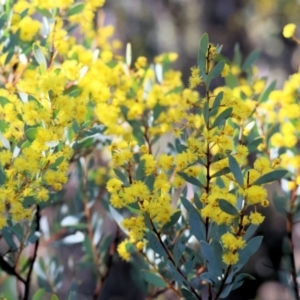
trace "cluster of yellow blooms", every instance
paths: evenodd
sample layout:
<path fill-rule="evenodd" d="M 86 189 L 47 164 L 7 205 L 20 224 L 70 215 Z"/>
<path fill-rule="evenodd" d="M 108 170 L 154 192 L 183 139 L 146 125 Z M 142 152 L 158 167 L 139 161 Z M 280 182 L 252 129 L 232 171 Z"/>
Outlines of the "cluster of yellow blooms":
<path fill-rule="evenodd" d="M 6 88 L 0 90 L 1 145 L 0 164 L 4 174 L 4 181 L 0 189 L 1 195 L 0 228 L 5 227 L 7 218 L 6 212 L 7 208 L 14 221 L 18 221 L 32 217 L 32 210 L 23 206 L 24 199 L 33 197 L 38 201 L 45 201 L 49 199 L 49 192 L 51 188 L 55 191 L 61 190 L 68 179 L 67 174 L 69 167 L 69 162 L 73 154 L 72 145 L 89 126 L 79 129 L 88 120 L 91 128 L 97 119 L 104 124 L 102 119 L 101 107 L 111 96 L 110 88 L 119 85 L 115 90 L 116 98 L 124 99 L 128 85 L 127 77 L 122 69 L 122 64 L 114 68 L 107 67 L 108 57 L 112 57 L 111 51 L 112 47 L 109 41 L 113 31 L 111 26 L 102 26 L 99 32 L 95 30 L 93 24 L 94 16 L 98 8 L 102 7 L 105 1 L 87 1 L 83 4 L 79 4 L 81 11 L 73 15 L 67 13 L 71 6 L 75 5 L 73 0 L 69 1 L 29 1 L 19 0 L 13 6 L 13 15 L 10 29 L 13 34 L 19 32 L 20 41 L 30 43 L 43 29 L 42 23 L 34 19 L 33 15 L 41 10 L 50 14 L 56 10 L 57 14 L 53 15 L 54 23 L 50 24 L 47 36 L 48 49 L 52 49 L 52 53 L 47 53 L 46 47 L 42 47 L 37 43 L 36 47 L 42 55 L 49 58 L 48 63 L 45 59 L 41 66 L 31 64 L 32 59 L 31 52 L 26 59 L 22 59 L 15 53 L 9 62 L 5 63 L 9 53 L 2 54 L 0 61 L 2 69 L 1 75 Z M 66 16 L 71 25 L 80 25 L 81 33 L 96 39 L 102 50 L 100 57 L 95 57 L 92 50 L 86 49 L 73 37 L 68 34 L 63 21 Z M 60 64 L 56 63 L 55 59 L 58 54 L 64 56 L 64 62 Z M 96 106 L 96 114 L 89 118 L 93 106 Z M 97 77 L 99 81 L 90 80 Z M 96 117 L 99 109 L 99 118 Z M 26 11 L 26 16 L 21 15 Z"/>
<path fill-rule="evenodd" d="M 118 209 L 127 207 L 134 215 L 124 219 L 122 225 L 129 233 L 129 238 L 118 246 L 119 254 L 126 260 L 130 259 L 127 243 L 134 243 L 139 250 L 143 249 L 148 217 L 154 229 L 162 229 L 170 220 L 176 210 L 172 204 L 173 191 L 186 185 L 189 178 L 200 179 L 201 201 L 203 208 L 198 211 L 208 227 L 209 222 L 228 225 L 231 229 L 220 238 L 224 249 L 223 260 L 228 266 L 238 262 L 238 250 L 245 246 L 244 233 L 249 224 L 259 225 L 265 218 L 257 210 L 258 206 L 268 206 L 266 188 L 254 184 L 257 179 L 278 167 L 279 161 L 263 157 L 256 158 L 252 168 L 245 172 L 242 185 L 228 170 L 230 154 L 242 168 L 246 166 L 249 153 L 246 143 L 249 132 L 248 124 L 250 117 L 265 118 L 270 123 L 275 122 L 275 111 L 280 106 L 279 119 L 284 137 L 280 133 L 273 135 L 271 142 L 274 147 L 293 147 L 298 140 L 296 133 L 299 129 L 299 122 L 286 123 L 286 119 L 299 119 L 300 111 L 295 101 L 300 80 L 300 74 L 293 75 L 282 90 L 271 93 L 269 101 L 259 105 L 255 100 L 265 87 L 265 81 L 257 78 L 250 85 L 242 77 L 237 87 L 222 87 L 211 90 L 204 79 L 214 68 L 213 60 L 219 50 L 211 44 L 208 48 L 205 71 L 192 66 L 189 88 L 183 88 L 181 73 L 170 69 L 163 70 L 163 63 L 170 63 L 178 58 L 176 53 L 165 53 L 155 58 L 155 66 L 148 63 L 146 57 L 139 57 L 132 68 L 130 60 L 126 61 L 113 53 L 120 47 L 120 41 L 112 39 L 113 27 L 100 25 L 98 30 L 93 24 L 97 12 L 104 4 L 105 0 L 89 0 L 77 4 L 72 0 L 31 1 L 19 0 L 14 4 L 11 28 L 12 33 L 19 33 L 22 42 L 29 43 L 42 31 L 46 30 L 33 16 L 37 12 L 46 12 L 55 19 L 48 26 L 44 43 L 36 43 L 25 61 L 15 53 L 7 64 L 7 52 L 0 57 L 1 68 L 0 73 L 6 88 L 0 90 L 0 118 L 1 136 L 0 166 L 3 171 L 4 181 L 0 188 L 0 229 L 6 225 L 7 209 L 15 222 L 32 216 L 31 208 L 24 208 L 23 203 L 26 198 L 34 197 L 37 201 L 48 201 L 50 190 L 59 191 L 67 181 L 68 164 L 74 153 L 72 146 L 82 138 L 84 132 L 99 124 L 106 126 L 104 134 L 112 136 L 114 141 L 110 147 L 113 166 L 126 178 L 111 178 L 106 186 L 109 193 L 111 205 Z M 154 156 L 155 142 L 162 137 L 182 137 L 187 131 L 188 136 L 176 155 L 163 153 Z M 66 23 L 80 26 L 81 32 L 93 46 L 93 50 L 84 47 L 75 37 L 70 35 L 65 27 Z M 220 198 L 235 207 L 239 196 L 243 198 L 243 204 L 236 216 L 224 212 L 219 203 Z M 218 76 L 225 77 L 242 73 L 238 66 L 224 64 Z M 105 169 L 98 169 L 95 182 L 103 183 Z M 292 163 L 299 164 L 299 157 L 282 157 Z M 290 26 L 285 32 L 285 36 L 293 36 L 294 27 Z M 197 89 L 201 85 L 205 90 L 205 96 L 201 96 Z M 244 214 L 249 206 L 252 210 L 248 215 Z M 222 113 L 226 116 L 222 121 L 218 118 Z M 258 148 L 264 150 L 264 141 Z M 33 55 L 40 65 L 34 64 Z M 300 172 L 295 181 L 300 182 Z M 222 186 L 217 185 L 217 180 L 221 180 Z M 239 218 L 239 226 L 233 221 Z M 27 16 L 21 16 L 26 9 Z"/>
<path fill-rule="evenodd" d="M 182 172 L 187 176 L 197 178 L 204 178 L 203 185 L 198 187 L 203 191 L 200 200 L 203 206 L 199 212 L 204 220 L 218 224 L 230 225 L 231 231 L 222 236 L 222 243 L 224 248 L 223 261 L 230 266 L 238 262 L 238 249 L 242 249 L 245 245 L 243 238 L 246 227 L 251 224 L 258 225 L 263 222 L 264 218 L 257 210 L 258 206 L 268 206 L 267 193 L 266 188 L 253 184 L 259 177 L 270 172 L 278 167 L 278 158 L 272 162 L 266 157 L 258 157 L 254 163 L 254 168 L 247 171 L 244 176 L 244 185 L 240 187 L 236 181 L 237 188 L 233 194 L 230 187 L 235 180 L 233 174 L 228 172 L 224 175 L 219 177 L 223 182 L 224 187 L 222 188 L 215 184 L 217 179 L 212 175 L 229 167 L 228 157 L 230 153 L 241 166 L 247 165 L 248 149 L 243 143 L 249 134 L 246 126 L 249 118 L 255 110 L 257 103 L 254 98 L 263 91 L 265 84 L 264 80 L 256 79 L 251 87 L 241 80 L 240 86 L 234 88 L 224 87 L 215 89 L 212 93 L 207 89 L 207 96 L 203 98 L 193 89 L 200 85 L 205 85 L 200 75 L 199 67 L 191 67 L 190 88 L 183 90 L 181 94 L 174 95 L 168 114 L 174 116 L 171 120 L 174 135 L 179 136 L 186 128 L 190 131 L 184 150 L 174 156 L 161 154 L 156 158 L 150 153 L 146 135 L 145 145 L 140 146 L 141 161 L 145 161 L 145 174 L 148 176 L 154 173 L 155 177 L 153 192 L 143 182 L 132 179 L 136 164 L 133 159 L 135 144 L 122 142 L 112 146 L 114 164 L 124 169 L 129 177 L 130 186 L 126 187 L 121 180 L 114 178 L 109 181 L 107 187 L 111 195 L 111 204 L 117 208 L 121 208 L 136 202 L 139 204 L 138 217 L 131 218 L 128 226 L 127 219 L 122 224 L 129 230 L 130 240 L 125 240 L 119 247 L 119 253 L 125 259 L 129 260 L 127 242 L 141 243 L 147 230 L 146 226 L 141 227 L 143 214 L 148 213 L 157 226 L 162 225 L 168 221 L 174 211 L 171 206 L 170 188 L 180 188 L 187 184 Z M 239 227 L 234 226 L 236 217 L 225 212 L 219 207 L 219 200 L 224 199 L 235 207 L 239 196 L 244 198 Z M 233 124 L 226 123 L 221 127 L 213 125 L 218 115 L 230 108 L 230 116 Z M 210 110 L 216 109 L 217 113 L 205 119 L 204 113 L 198 114 L 197 109 L 204 110 L 206 104 Z M 222 72 L 222 76 L 226 77 L 230 72 L 241 72 L 225 65 Z M 214 106 L 214 102 L 220 92 L 224 94 L 218 106 Z M 234 139 L 237 130 L 240 137 L 240 143 L 235 146 Z M 170 94 L 165 95 L 162 90 L 159 100 L 161 104 Z M 144 126 L 143 133 L 147 135 L 151 129 Z M 249 215 L 245 215 L 246 208 L 253 207 Z M 147 111 L 147 101 L 142 111 L 144 116 Z M 215 54 L 215 49 L 211 46 L 212 58 Z M 163 218 L 157 217 L 157 213 L 164 213 Z M 242 92 L 246 96 L 246 100 L 241 98 Z M 213 68 L 207 65 L 207 72 Z M 160 120 L 163 113 L 157 118 Z"/>

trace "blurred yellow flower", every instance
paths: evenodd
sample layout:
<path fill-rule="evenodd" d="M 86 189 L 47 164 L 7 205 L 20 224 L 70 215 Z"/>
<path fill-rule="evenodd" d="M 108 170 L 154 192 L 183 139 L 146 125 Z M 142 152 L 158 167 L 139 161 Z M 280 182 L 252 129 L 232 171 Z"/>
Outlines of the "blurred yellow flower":
<path fill-rule="evenodd" d="M 283 29 L 283 35 L 285 38 L 289 38 L 293 37 L 294 34 L 296 29 L 296 25 L 292 23 L 288 23 L 290 24 L 285 25 Z"/>

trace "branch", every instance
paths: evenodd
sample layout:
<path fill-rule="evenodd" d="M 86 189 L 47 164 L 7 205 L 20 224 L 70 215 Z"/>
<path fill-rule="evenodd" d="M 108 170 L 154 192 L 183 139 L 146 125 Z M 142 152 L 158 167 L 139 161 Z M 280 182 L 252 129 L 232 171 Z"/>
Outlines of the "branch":
<path fill-rule="evenodd" d="M 151 219 L 150 220 L 152 227 L 153 231 L 157 237 L 160 243 L 164 249 L 167 255 L 168 259 L 175 267 L 180 274 L 187 280 L 186 276 L 183 274 L 179 267 L 176 266 L 175 262 L 172 257 L 162 240 L 160 234 L 156 229 Z M 199 295 L 198 294 L 195 289 L 191 286 L 191 291 L 198 300 L 202 300 L 201 296 Z"/>
<path fill-rule="evenodd" d="M 35 243 L 34 249 L 33 256 L 34 257 L 30 258 L 30 263 L 29 270 L 27 274 L 26 280 L 24 284 L 25 284 L 25 290 L 23 300 L 29 300 L 30 285 L 31 281 L 31 276 L 33 269 L 33 267 L 37 257 L 37 253 L 39 245 L 39 237 Z M 40 209 L 39 205 L 36 205 L 36 232 L 39 232 L 40 230 L 40 220 L 41 216 L 40 213 Z"/>

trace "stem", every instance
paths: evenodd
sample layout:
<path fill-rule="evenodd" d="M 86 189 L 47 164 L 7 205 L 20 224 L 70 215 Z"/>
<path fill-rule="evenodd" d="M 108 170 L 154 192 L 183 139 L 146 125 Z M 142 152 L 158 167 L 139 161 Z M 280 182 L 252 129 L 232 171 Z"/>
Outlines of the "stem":
<path fill-rule="evenodd" d="M 169 261 L 173 264 L 176 269 L 182 276 L 184 278 L 187 280 L 186 276 L 183 274 L 179 267 L 176 266 L 175 262 L 172 257 L 168 250 L 164 244 L 161 238 L 160 234 L 156 229 L 151 219 L 150 220 L 152 227 L 153 231 L 157 237 L 160 243 L 164 249 L 167 255 Z M 191 291 L 198 300 L 202 300 L 201 296 L 199 295 L 198 294 L 195 289 L 191 286 L 190 285 Z"/>
<path fill-rule="evenodd" d="M 287 232 L 288 238 L 290 242 L 291 251 L 290 252 L 290 259 L 292 267 L 291 273 L 292 277 L 293 284 L 293 288 L 296 300 L 300 300 L 299 294 L 299 290 L 297 280 L 296 262 L 294 252 L 294 245 L 292 233 L 293 231 L 293 213 L 292 213 L 295 203 L 297 196 L 297 188 L 299 187 L 295 187 L 293 191 L 291 196 L 290 205 L 290 211 L 287 215 Z"/>
<path fill-rule="evenodd" d="M 25 283 L 25 290 L 23 300 L 29 300 L 30 285 L 31 281 L 31 277 L 33 269 L 33 267 L 37 257 L 37 253 L 39 245 L 39 237 L 36 242 L 35 241 L 33 256 L 30 260 L 30 264 Z M 40 213 L 40 209 L 39 205 L 36 205 L 36 232 L 39 232 L 40 230 L 40 220 L 41 216 Z"/>
<path fill-rule="evenodd" d="M 147 261 L 152 267 L 160 276 L 165 282 L 168 286 L 169 290 L 170 289 L 176 294 L 180 297 L 182 297 L 181 296 L 178 290 L 173 286 L 172 282 L 168 281 L 163 275 L 161 275 L 155 264 L 150 261 L 146 254 L 142 253 L 142 254 Z M 150 299 L 152 299 L 158 296 L 159 294 L 164 292 L 164 290 L 159 290 L 153 295 L 152 295 Z"/>
<path fill-rule="evenodd" d="M 207 162 L 206 167 L 206 185 L 205 189 L 208 198 L 210 187 L 210 178 L 211 180 L 210 173 L 210 163 L 211 165 L 210 157 L 210 153 L 209 140 L 207 140 L 206 153 Z M 208 132 L 210 130 L 209 119 L 210 108 L 209 105 L 210 99 L 209 90 L 207 86 L 205 84 L 206 99 L 208 107 L 208 120 L 206 126 Z M 207 50 L 206 61 L 206 76 L 207 76 L 209 72 L 210 62 L 210 48 L 211 46 L 209 45 Z M 207 217 L 205 221 L 206 241 L 207 242 L 208 242 L 209 224 L 209 218 Z M 208 283 L 208 293 L 209 295 L 208 300 L 212 300 L 212 295 L 213 295 L 212 291 L 212 287 L 211 283 Z"/>
<path fill-rule="evenodd" d="M 225 283 L 229 275 L 231 269 L 231 265 L 230 264 L 227 268 L 224 278 L 222 281 L 221 286 L 214 299 L 214 300 L 218 300 L 220 295 L 221 295 L 222 292 L 225 285 Z"/>
<path fill-rule="evenodd" d="M 115 223 L 116 227 L 116 231 L 113 244 L 109 254 L 106 270 L 105 274 L 101 277 L 101 281 L 98 284 L 95 290 L 93 299 L 96 300 L 99 298 L 100 292 L 105 280 L 106 280 L 109 275 L 113 262 L 113 258 L 114 254 L 116 251 L 117 245 L 118 243 L 120 230 L 118 225 L 119 224 Z M 98 290 L 98 294 L 97 292 Z"/>

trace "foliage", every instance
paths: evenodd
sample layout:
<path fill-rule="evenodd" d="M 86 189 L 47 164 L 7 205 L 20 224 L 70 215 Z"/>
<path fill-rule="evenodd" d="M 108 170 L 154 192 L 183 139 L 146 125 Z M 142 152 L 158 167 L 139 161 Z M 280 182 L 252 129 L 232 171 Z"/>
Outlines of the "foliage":
<path fill-rule="evenodd" d="M 177 57 L 176 53 L 163 53 L 150 64 L 145 57 L 140 57 L 132 65 L 130 44 L 124 57 L 117 54 L 121 43 L 113 38 L 113 27 L 93 24 L 95 15 L 100 16 L 105 1 L 27 1 L 23 1 L 7 1 L 1 7 L 1 42 L 0 137 L 1 142 L 0 163 L 1 200 L 0 229 L 8 250 L 0 255 L 2 281 L 14 277 L 25 286 L 24 292 L 18 289 L 18 297 L 30 300 L 33 274 L 37 275 L 38 288 L 32 299 L 42 299 L 44 293 L 52 293 L 52 299 L 56 299 L 62 288 L 64 269 L 62 263 L 54 256 L 38 256 L 38 250 L 42 243 L 49 240 L 57 245 L 81 244 L 85 254 L 73 268 L 75 273 L 86 267 L 94 274 L 96 281 L 94 300 L 99 296 L 117 252 L 122 259 L 133 262 L 139 261 L 142 269 L 136 282 L 150 298 L 169 289 L 180 297 L 187 299 L 202 299 L 203 291 L 208 291 L 209 299 L 224 298 L 253 276 L 241 272 L 249 259 L 261 246 L 262 236 L 251 237 L 265 218 L 260 209 L 269 205 L 266 184 L 279 181 L 282 185 L 286 195 L 277 201 L 277 205 L 288 220 L 291 246 L 291 230 L 299 215 L 298 186 L 300 182 L 298 147 L 300 111 L 298 101 L 299 73 L 292 75 L 281 90 L 274 90 L 275 84 L 258 77 L 254 64 L 259 54 L 256 50 L 243 60 L 237 48 L 232 64 L 220 57 L 222 46 L 211 44 L 206 33 L 201 37 L 197 65 L 192 66 L 188 89 L 181 82 L 181 73 L 172 69 L 171 64 Z M 41 219 L 53 205 L 59 206 L 55 222 L 49 233 L 60 237 L 54 241 L 41 229 Z M 94 208 L 100 202 L 116 223 L 117 230 L 111 235 L 102 233 L 103 218 Z M 73 180 L 77 183 L 72 203 L 66 206 L 63 201 L 63 193 Z M 293 249 L 290 249 L 293 280 L 291 285 L 298 296 Z M 70 300 L 76 293 L 79 283 L 74 279 L 70 288 Z M 284 30 L 285 37 L 292 37 L 295 29 L 290 23 Z M 129 236 L 119 244 L 122 230 Z M 34 249 L 31 258 L 26 255 L 25 248 Z"/>

